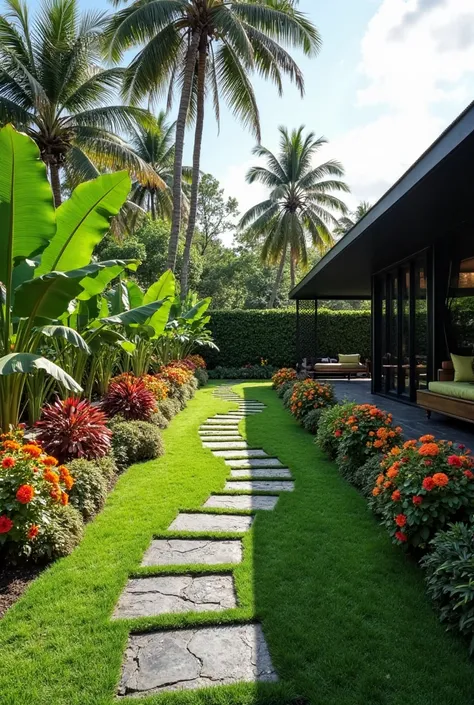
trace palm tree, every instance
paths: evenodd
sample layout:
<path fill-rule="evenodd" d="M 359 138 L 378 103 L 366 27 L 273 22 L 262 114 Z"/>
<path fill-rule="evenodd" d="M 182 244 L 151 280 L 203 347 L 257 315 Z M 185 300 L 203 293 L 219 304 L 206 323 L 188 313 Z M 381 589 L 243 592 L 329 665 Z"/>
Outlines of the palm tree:
<path fill-rule="evenodd" d="M 349 213 L 339 220 L 337 228 L 334 230 L 334 234 L 338 236 L 343 236 L 347 232 L 368 213 L 372 206 L 368 201 L 361 201 L 354 212 Z"/>
<path fill-rule="evenodd" d="M 279 263 L 276 279 L 268 305 L 272 309 L 276 297 L 289 251 L 293 285 L 295 267 L 299 262 L 305 267 L 308 262 L 308 241 L 319 251 L 331 246 L 333 242 L 330 227 L 336 227 L 338 222 L 332 212 L 346 214 L 347 206 L 332 192 L 349 192 L 349 188 L 341 179 L 345 174 L 340 162 L 332 160 L 313 167 L 315 154 L 327 141 L 323 138 L 316 139 L 313 132 L 304 137 L 304 125 L 290 134 L 286 128 L 280 127 L 280 151 L 278 157 L 261 145 L 252 150 L 255 155 L 266 159 L 267 167 L 259 166 L 252 167 L 247 174 L 248 183 L 260 182 L 270 189 L 269 197 L 249 210 L 240 221 L 239 227 L 242 231 L 248 228 L 247 238 L 263 239 L 262 256 L 263 261 L 273 264 Z"/>
<path fill-rule="evenodd" d="M 120 68 L 103 69 L 100 65 L 100 43 L 106 15 L 96 12 L 79 15 L 78 0 L 45 0 L 34 21 L 30 22 L 27 6 L 20 0 L 5 0 L 6 12 L 0 16 L 0 123 L 11 122 L 31 136 L 39 146 L 42 157 L 48 168 L 56 205 L 61 203 L 61 169 L 66 169 L 72 180 L 91 178 L 97 167 L 104 169 L 129 168 L 138 178 L 150 178 L 158 187 L 162 182 L 117 133 L 131 130 L 139 120 L 145 119 L 148 113 L 140 108 L 109 104 L 109 99 L 121 86 L 124 70 Z"/>
<path fill-rule="evenodd" d="M 173 206 L 168 258 L 168 266 L 174 271 L 181 223 L 181 187 L 184 140 L 187 118 L 196 116 L 196 130 L 193 163 L 193 188 L 191 196 L 188 248 L 194 231 L 198 187 L 205 98 L 206 93 L 212 96 L 217 116 L 219 112 L 219 98 L 221 94 L 234 113 L 260 139 L 259 113 L 249 75 L 255 70 L 275 82 L 281 93 L 282 89 L 282 74 L 289 76 L 303 92 L 303 80 L 299 68 L 280 42 L 301 48 L 307 55 L 316 54 L 320 45 L 319 33 L 303 13 L 297 11 L 292 0 L 234 0 L 136 0 L 130 6 L 120 11 L 112 18 L 106 33 L 106 41 L 111 57 L 118 61 L 129 47 L 139 44 L 144 46 L 130 64 L 125 82 L 125 95 L 134 104 L 148 94 L 155 98 L 164 91 L 168 91 L 168 106 L 172 103 L 173 91 L 177 83 L 181 92 L 176 125 L 175 152 L 173 175 Z"/>

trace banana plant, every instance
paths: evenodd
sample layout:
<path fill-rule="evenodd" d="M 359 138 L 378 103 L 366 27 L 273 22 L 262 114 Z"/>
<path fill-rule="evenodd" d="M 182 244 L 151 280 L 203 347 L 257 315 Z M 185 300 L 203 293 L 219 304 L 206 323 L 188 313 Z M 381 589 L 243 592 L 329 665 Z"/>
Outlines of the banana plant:
<path fill-rule="evenodd" d="M 88 345 L 78 331 L 59 322 L 74 300 L 85 293 L 101 291 L 110 280 L 111 273 L 115 276 L 134 263 L 126 260 L 91 262 L 93 248 L 107 232 L 111 218 L 118 213 L 130 190 L 130 178 L 126 172 L 103 175 L 92 181 L 81 184 L 56 211 L 53 205 L 52 192 L 38 148 L 30 138 L 8 125 L 0 129 L 0 425 L 3 430 L 18 423 L 23 390 L 27 379 L 32 375 L 50 376 L 68 390 L 79 394 L 82 390 L 80 384 L 54 361 L 40 352 L 46 340 L 57 339 L 66 341 L 67 345 L 88 353 Z"/>

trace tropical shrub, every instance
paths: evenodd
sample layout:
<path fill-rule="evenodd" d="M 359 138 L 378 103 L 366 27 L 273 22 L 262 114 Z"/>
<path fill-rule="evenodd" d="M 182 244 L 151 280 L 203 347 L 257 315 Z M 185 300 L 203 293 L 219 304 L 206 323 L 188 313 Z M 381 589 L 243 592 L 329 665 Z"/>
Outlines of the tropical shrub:
<path fill-rule="evenodd" d="M 160 432 L 158 427 L 149 422 L 137 420 L 129 421 L 124 421 L 120 419 L 112 423 L 113 436 L 112 439 L 112 444 L 117 464 L 121 470 L 137 462 L 154 459 L 164 454 L 164 448 Z"/>
<path fill-rule="evenodd" d="M 57 507 L 59 514 L 69 502 L 68 492 L 74 486 L 74 481 L 66 467 L 62 465 L 58 467 L 58 459 L 47 455 L 36 442 L 24 442 L 20 433 L 12 437 L 3 437 L 0 453 L 0 547 L 8 553 L 16 555 L 29 555 L 35 542 L 46 530 Z"/>
<path fill-rule="evenodd" d="M 90 520 L 103 506 L 106 500 L 108 485 L 107 480 L 101 470 L 95 462 L 83 459 L 75 459 L 69 465 L 69 470 L 74 480 L 74 484 L 69 494 L 70 504 L 77 508 L 85 521 Z"/>
<path fill-rule="evenodd" d="M 288 409 L 290 409 L 293 392 L 294 384 L 291 384 L 287 389 L 283 395 L 282 399 L 284 407 Z"/>
<path fill-rule="evenodd" d="M 338 404 L 323 410 L 318 427 L 316 442 L 321 449 L 328 455 L 331 460 L 336 458 L 339 441 L 340 433 L 336 433 L 348 417 L 352 414 L 353 410 L 357 405 L 353 402 L 347 402 L 343 404 Z"/>
<path fill-rule="evenodd" d="M 191 388 L 193 392 L 193 397 L 195 392 L 198 389 L 199 385 L 199 383 L 197 379 L 193 373 L 193 375 L 188 384 L 190 388 Z"/>
<path fill-rule="evenodd" d="M 290 402 L 290 408 L 291 412 L 298 420 L 302 420 L 306 414 L 315 409 L 320 409 L 334 404 L 334 390 L 332 385 L 308 378 L 304 380 L 296 382 L 293 387 Z"/>
<path fill-rule="evenodd" d="M 354 475 L 369 457 L 382 455 L 401 442 L 402 427 L 393 427 L 392 415 L 380 409 L 374 405 L 363 404 L 354 406 L 351 413 L 339 422 L 335 429 L 334 434 L 338 441 L 336 461 L 340 471 L 352 483 Z"/>
<path fill-rule="evenodd" d="M 277 396 L 281 398 L 283 398 L 285 394 L 288 390 L 292 390 L 295 383 L 294 381 L 289 381 L 280 385 L 276 390 Z"/>
<path fill-rule="evenodd" d="M 169 385 L 165 380 L 156 375 L 145 375 L 141 378 L 146 388 L 152 393 L 155 400 L 157 401 L 161 401 L 167 398 L 170 390 Z"/>
<path fill-rule="evenodd" d="M 464 447 L 454 447 L 451 442 L 437 441 L 430 435 L 424 435 L 418 441 L 410 440 L 394 447 L 382 458 L 379 474 L 372 492 L 371 504 L 379 515 L 395 543 L 418 547 L 424 550 L 437 531 L 444 528 L 450 522 L 467 520 L 474 513 L 474 462 Z"/>
<path fill-rule="evenodd" d="M 106 480 L 109 489 L 113 485 L 115 480 L 118 473 L 118 469 L 113 452 L 110 452 L 109 454 L 99 459 L 94 460 L 95 465 L 97 466 Z"/>
<path fill-rule="evenodd" d="M 198 383 L 199 388 L 206 386 L 208 382 L 209 378 L 208 372 L 203 368 L 201 367 L 197 367 L 194 372 L 194 375 Z"/>
<path fill-rule="evenodd" d="M 323 409 L 313 409 L 304 416 L 302 420 L 302 425 L 306 430 L 314 435 L 317 431 L 319 423 L 322 413 Z"/>
<path fill-rule="evenodd" d="M 165 417 L 169 422 L 180 410 L 180 406 L 179 402 L 175 399 L 169 398 L 158 403 L 158 409 Z"/>
<path fill-rule="evenodd" d="M 470 652 L 474 651 L 474 524 L 456 523 L 446 530 L 437 532 L 431 542 L 431 550 L 423 559 L 421 564 L 426 571 L 426 579 L 428 595 L 432 598 L 440 614 L 441 621 L 446 624 L 448 628 L 456 628 L 464 635 L 471 639 Z"/>
<path fill-rule="evenodd" d="M 141 378 L 126 377 L 116 381 L 112 381 L 110 385 L 106 396 L 102 402 L 102 408 L 109 417 L 113 417 L 119 413 L 125 420 L 148 420 L 156 409 L 156 403 L 153 394 L 145 385 Z"/>
<path fill-rule="evenodd" d="M 161 429 L 165 429 L 170 425 L 168 420 L 161 411 L 157 410 L 152 415 L 149 422 Z"/>
<path fill-rule="evenodd" d="M 40 561 L 47 560 L 54 560 L 69 555 L 80 542 L 82 538 L 84 529 L 84 524 L 80 513 L 74 506 L 69 505 L 62 507 L 55 507 L 51 513 L 50 520 L 45 526 L 32 545 L 31 556 L 34 560 Z"/>
<path fill-rule="evenodd" d="M 273 375 L 272 380 L 272 385 L 274 389 L 278 389 L 284 384 L 289 382 L 296 381 L 297 377 L 296 369 L 290 368 L 282 368 Z"/>
<path fill-rule="evenodd" d="M 190 355 L 186 358 L 189 362 L 193 363 L 196 369 L 205 369 L 206 367 L 206 363 L 204 359 L 201 355 L 195 354 L 194 355 Z"/>
<path fill-rule="evenodd" d="M 58 400 L 51 404 L 46 405 L 43 409 L 41 419 L 35 424 L 38 430 L 37 439 L 49 454 L 54 456 L 61 462 L 66 462 L 75 458 L 84 458 L 89 460 L 105 456 L 110 451 L 111 443 L 111 433 L 106 424 L 107 419 L 102 411 L 88 401 L 70 397 L 65 400 Z"/>
<path fill-rule="evenodd" d="M 378 454 L 371 457 L 351 475 L 351 483 L 361 491 L 364 496 L 368 499 L 372 496 L 372 492 L 377 478 L 380 474 L 380 465 L 381 459 L 379 454 Z"/>
<path fill-rule="evenodd" d="M 178 363 L 172 363 L 161 367 L 156 375 L 167 382 L 170 387 L 170 396 L 173 396 L 175 390 L 184 385 L 191 379 L 193 372 L 189 368 Z"/>

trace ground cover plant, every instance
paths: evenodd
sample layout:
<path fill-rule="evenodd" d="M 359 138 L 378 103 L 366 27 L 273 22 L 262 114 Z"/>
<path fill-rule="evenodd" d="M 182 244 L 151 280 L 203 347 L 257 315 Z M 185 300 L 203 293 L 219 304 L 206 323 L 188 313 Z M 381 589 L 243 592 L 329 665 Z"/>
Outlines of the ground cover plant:
<path fill-rule="evenodd" d="M 345 482 L 308 435 L 283 408 L 270 386 L 249 383 L 239 387 L 246 399 L 257 399 L 267 404 L 264 413 L 249 417 L 240 426 L 251 445 L 261 447 L 290 467 L 296 482 L 295 492 L 282 495 L 274 512 L 260 512 L 251 531 L 244 536 L 244 561 L 234 569 L 239 608 L 218 615 L 219 621 L 257 618 L 262 621 L 273 660 L 281 679 L 279 685 L 242 685 L 143 698 L 144 705 L 181 703 L 207 705 L 293 704 L 299 701 L 329 705 L 358 705 L 362 702 L 400 705 L 470 705 L 474 684 L 474 671 L 463 642 L 443 630 L 425 597 L 420 573 L 390 541 L 367 510 L 363 498 Z M 102 513 L 86 529 L 84 540 L 73 554 L 55 564 L 36 581 L 0 623 L 0 688 L 8 703 L 42 705 L 46 698 L 58 705 L 113 705 L 128 630 L 215 623 L 215 615 L 165 615 L 137 623 L 110 621 L 110 616 L 129 574 L 164 573 L 163 569 L 138 568 L 153 533 L 161 535 L 180 509 L 198 508 L 212 492 L 222 489 L 227 472 L 225 464 L 202 447 L 197 428 L 208 416 L 232 407 L 212 397 L 210 388 L 201 392 L 163 433 L 168 452 L 165 458 L 132 467 L 121 476 Z"/>

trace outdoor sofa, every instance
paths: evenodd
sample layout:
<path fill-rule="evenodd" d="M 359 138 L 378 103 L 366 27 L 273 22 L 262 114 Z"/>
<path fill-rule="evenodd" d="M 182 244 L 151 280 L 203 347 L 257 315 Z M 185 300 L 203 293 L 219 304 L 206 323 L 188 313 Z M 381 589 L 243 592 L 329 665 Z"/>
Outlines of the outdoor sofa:
<path fill-rule="evenodd" d="M 316 361 L 308 359 L 303 367 L 309 377 L 313 378 L 331 376 L 341 376 L 346 377 L 350 381 L 352 377 L 360 375 L 370 376 L 370 366 L 368 362 L 362 363 L 359 354 L 344 355 L 340 354 L 337 361 L 323 358 Z"/>
<path fill-rule="evenodd" d="M 438 372 L 437 380 L 429 383 L 427 390 L 417 390 L 417 404 L 426 410 L 429 419 L 433 411 L 474 424 L 474 381 L 455 381 L 455 370 L 452 362 L 443 362 L 442 367 Z"/>

